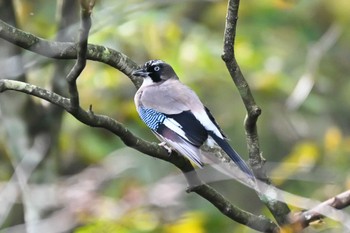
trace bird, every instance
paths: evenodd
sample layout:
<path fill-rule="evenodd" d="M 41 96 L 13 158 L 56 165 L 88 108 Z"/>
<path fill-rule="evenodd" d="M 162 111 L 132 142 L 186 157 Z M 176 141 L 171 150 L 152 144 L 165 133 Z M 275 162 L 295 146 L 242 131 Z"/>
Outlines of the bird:
<path fill-rule="evenodd" d="M 252 171 L 240 156 L 230 145 L 227 138 L 223 132 L 207 107 L 205 107 L 195 92 L 186 85 L 182 83 L 172 67 L 167 63 L 161 60 L 149 60 L 139 69 L 132 71 L 132 76 L 144 78 L 142 84 L 134 96 L 134 100 L 137 111 L 140 117 L 162 143 L 159 145 L 168 146 L 175 150 L 187 158 L 199 167 L 202 168 L 204 164 L 200 147 L 205 143 L 215 142 L 249 178 L 253 178 L 254 176 Z"/>

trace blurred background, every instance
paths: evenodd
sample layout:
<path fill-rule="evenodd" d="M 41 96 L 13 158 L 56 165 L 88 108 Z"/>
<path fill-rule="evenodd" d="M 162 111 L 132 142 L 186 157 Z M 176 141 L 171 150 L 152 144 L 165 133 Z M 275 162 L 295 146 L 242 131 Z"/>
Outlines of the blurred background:
<path fill-rule="evenodd" d="M 127 147 L 114 135 L 104 130 L 88 127 L 60 109 L 40 100 L 19 93 L 8 92 L 0 94 L 0 232 L 116 232 L 129 233 L 158 232 L 173 233 L 177 232 L 206 233 L 255 232 L 248 228 L 233 222 L 221 214 L 209 203 L 197 195 L 185 193 L 187 184 L 180 172 L 173 165 L 149 157 Z M 246 0 L 241 2 L 235 47 L 237 60 L 251 88 L 257 104 L 263 109 L 258 122 L 261 149 L 267 161 L 268 172 L 274 182 L 280 189 L 313 200 L 325 200 L 349 188 L 350 178 L 348 171 L 350 160 L 350 84 L 349 80 L 350 66 L 350 2 L 346 0 Z M 105 0 L 97 2 L 92 15 L 92 26 L 89 42 L 109 47 L 122 52 L 139 64 L 151 59 L 161 59 L 171 64 L 182 81 L 195 90 L 229 137 L 231 145 L 247 160 L 247 154 L 244 127 L 245 108 L 221 58 L 223 43 L 223 33 L 227 1 L 181 0 L 119 1 Z M 78 82 L 81 105 L 86 110 L 92 105 L 94 112 L 112 117 L 146 140 L 157 141 L 137 116 L 132 98 L 136 90 L 128 77 L 108 65 L 89 61 Z M 79 7 L 76 1 L 19 0 L 15 1 L 0 1 L 0 19 L 45 39 L 61 41 L 74 41 L 79 29 Z M 67 96 L 67 91 L 64 78 L 75 61 L 59 61 L 24 51 L 0 39 L 0 78 L 23 80 Z M 205 177 L 207 181 L 236 205 L 256 214 L 271 216 L 252 191 L 223 176 L 214 174 Z M 309 228 L 309 232 L 340 232 L 341 224 L 326 219 L 325 223 Z M 293 210 L 299 207 L 297 199 L 290 198 L 288 202 Z"/>

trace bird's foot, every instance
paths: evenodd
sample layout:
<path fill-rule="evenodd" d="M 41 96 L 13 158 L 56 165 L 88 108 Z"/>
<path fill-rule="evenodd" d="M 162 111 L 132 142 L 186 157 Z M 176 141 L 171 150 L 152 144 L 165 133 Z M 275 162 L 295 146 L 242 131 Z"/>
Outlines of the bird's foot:
<path fill-rule="evenodd" d="M 172 148 L 167 145 L 166 142 L 162 142 L 158 144 L 160 146 L 167 150 L 168 154 L 170 155 L 172 151 Z"/>

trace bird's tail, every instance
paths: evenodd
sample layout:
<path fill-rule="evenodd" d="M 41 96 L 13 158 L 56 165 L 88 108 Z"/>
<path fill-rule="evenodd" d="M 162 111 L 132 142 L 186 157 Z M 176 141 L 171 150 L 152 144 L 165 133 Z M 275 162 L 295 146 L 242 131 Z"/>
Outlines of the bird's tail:
<path fill-rule="evenodd" d="M 209 134 L 214 140 L 225 152 L 239 168 L 242 171 L 249 176 L 249 178 L 253 179 L 254 181 L 255 177 L 252 171 L 248 166 L 246 163 L 239 155 L 228 143 L 225 139 L 222 139 L 219 137 L 213 132 L 209 131 Z"/>

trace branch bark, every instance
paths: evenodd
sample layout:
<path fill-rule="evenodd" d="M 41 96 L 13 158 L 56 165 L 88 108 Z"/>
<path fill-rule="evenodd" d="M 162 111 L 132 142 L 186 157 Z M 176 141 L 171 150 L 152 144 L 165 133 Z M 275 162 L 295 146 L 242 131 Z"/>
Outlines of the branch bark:
<path fill-rule="evenodd" d="M 278 228 L 272 221 L 265 217 L 252 214 L 241 209 L 229 203 L 229 201 L 215 190 L 208 185 L 202 183 L 193 168 L 190 162 L 183 157 L 177 155 L 174 151 L 170 157 L 165 150 L 156 143 L 149 143 L 140 138 L 135 135 L 122 124 L 107 116 L 94 114 L 91 109 L 86 111 L 79 107 L 77 111 L 71 111 L 71 106 L 70 99 L 66 98 L 42 88 L 23 82 L 12 80 L 0 80 L 0 93 L 9 90 L 11 90 L 29 94 L 48 101 L 63 108 L 77 119 L 83 123 L 93 127 L 100 127 L 108 130 L 120 137 L 124 144 L 150 156 L 167 161 L 173 164 L 181 170 L 186 178 L 190 187 L 189 192 L 194 192 L 210 202 L 224 214 L 233 220 L 246 225 L 256 230 L 264 232 L 275 232 Z"/>
<path fill-rule="evenodd" d="M 68 74 L 66 78 L 68 85 L 69 92 L 71 105 L 71 111 L 76 111 L 79 107 L 79 95 L 77 86 L 76 81 L 79 76 L 85 67 L 86 65 L 86 59 L 88 40 L 89 31 L 91 27 L 91 18 L 90 18 L 93 6 L 94 6 L 94 1 L 85 1 L 81 0 L 81 25 L 80 30 L 77 47 L 77 58 L 75 64 L 71 70 Z"/>
<path fill-rule="evenodd" d="M 248 84 L 244 77 L 236 60 L 234 46 L 238 16 L 238 12 L 240 1 L 238 0 L 229 0 L 228 4 L 227 11 L 224 35 L 224 45 L 222 58 L 238 90 L 247 111 L 246 119 L 244 123 L 249 156 L 249 163 L 252 167 L 257 178 L 271 185 L 270 179 L 268 178 L 264 169 L 264 160 L 261 155 L 258 136 L 257 127 L 256 123 L 261 113 L 261 109 L 257 105 L 251 92 Z M 264 190 L 259 190 L 262 195 L 260 198 L 266 205 L 274 216 L 277 221 L 280 225 L 288 224 L 287 217 L 290 211 L 286 204 L 263 196 Z"/>
<path fill-rule="evenodd" d="M 225 215 L 230 218 L 257 231 L 269 233 L 279 232 L 279 228 L 274 222 L 267 218 L 261 215 L 259 216 L 254 215 L 246 211 L 242 210 L 237 207 L 233 205 L 228 201 L 219 193 L 211 187 L 205 184 L 201 185 L 194 188 L 193 187 L 193 191 L 207 200 L 211 203 Z"/>
<path fill-rule="evenodd" d="M 321 212 L 324 212 L 324 209 L 328 211 L 329 209 L 326 207 L 332 207 L 336 209 L 342 209 L 350 205 L 350 190 L 348 190 L 335 196 L 323 202 L 317 206 L 315 208 L 298 213 L 290 217 L 290 221 L 291 223 L 290 225 L 293 230 L 293 232 L 299 232 L 304 229 L 308 227 L 311 223 L 322 219 L 324 217 Z"/>

